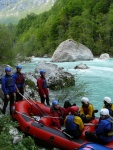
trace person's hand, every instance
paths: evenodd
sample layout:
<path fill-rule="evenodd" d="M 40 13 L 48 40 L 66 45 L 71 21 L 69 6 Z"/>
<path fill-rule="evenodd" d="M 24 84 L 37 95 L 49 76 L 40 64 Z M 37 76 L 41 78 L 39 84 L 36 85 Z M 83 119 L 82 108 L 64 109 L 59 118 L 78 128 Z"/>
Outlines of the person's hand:
<path fill-rule="evenodd" d="M 17 93 L 19 93 L 20 92 L 18 88 L 17 89 Z"/>
<path fill-rule="evenodd" d="M 44 95 L 43 95 L 45 99 L 46 97 L 45 93 Z"/>
<path fill-rule="evenodd" d="M 16 97 L 16 93 L 13 93 L 14 97 Z"/>
<path fill-rule="evenodd" d="M 8 99 L 11 97 L 7 94 L 6 97 Z"/>

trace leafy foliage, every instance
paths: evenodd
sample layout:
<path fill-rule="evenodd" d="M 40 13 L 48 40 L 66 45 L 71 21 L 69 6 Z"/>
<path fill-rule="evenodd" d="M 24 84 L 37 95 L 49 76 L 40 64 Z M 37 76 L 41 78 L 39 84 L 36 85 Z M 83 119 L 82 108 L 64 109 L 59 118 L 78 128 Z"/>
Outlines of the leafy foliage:
<path fill-rule="evenodd" d="M 11 135 L 9 133 L 9 129 L 11 126 L 16 127 L 18 127 L 18 124 L 11 119 L 11 116 L 7 115 L 2 115 L 4 116 L 0 117 L 0 149 L 3 150 L 20 150 L 18 149 L 27 150 L 38 150 L 37 146 L 36 146 L 34 141 L 30 136 L 26 137 L 24 137 L 22 141 L 16 144 L 13 144 L 13 140 Z M 18 134 L 22 134 L 24 133 L 20 133 Z"/>
<path fill-rule="evenodd" d="M 13 49 L 13 48 L 15 44 L 16 39 L 15 34 L 15 26 L 12 24 L 7 25 L 7 26 L 0 24 L 0 61 L 1 59 L 0 63 L 3 64 L 3 63 L 12 65 L 12 67 L 15 62 L 15 57 L 17 53 L 16 54 L 14 50 Z"/>

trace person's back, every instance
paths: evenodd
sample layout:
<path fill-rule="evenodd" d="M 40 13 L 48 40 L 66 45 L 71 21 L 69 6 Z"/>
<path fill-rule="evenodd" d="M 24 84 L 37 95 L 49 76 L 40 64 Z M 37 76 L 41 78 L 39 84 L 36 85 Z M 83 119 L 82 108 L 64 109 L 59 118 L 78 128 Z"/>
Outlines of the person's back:
<path fill-rule="evenodd" d="M 86 123 L 93 119 L 94 119 L 94 109 L 93 105 L 89 103 L 89 99 L 86 97 L 82 97 L 81 101 L 82 105 L 80 108 L 80 117 L 82 118 L 83 122 L 87 122 Z"/>
<path fill-rule="evenodd" d="M 66 111 L 65 108 L 64 108 L 60 106 L 59 105 L 58 101 L 56 100 L 55 99 L 52 103 L 52 107 L 50 109 L 51 116 L 53 116 L 52 121 L 54 126 L 55 125 L 57 128 L 61 129 L 61 125 L 65 124 L 64 123 L 64 120 L 66 115 Z"/>
<path fill-rule="evenodd" d="M 108 143 L 112 141 L 113 141 L 113 129 L 112 120 L 109 116 L 109 112 L 108 109 L 104 108 L 100 110 L 100 116 L 99 123 L 95 131 L 94 132 L 94 133 L 87 131 L 85 133 L 87 139 L 91 141 L 96 142 L 103 144 Z"/>
<path fill-rule="evenodd" d="M 64 122 L 66 129 L 64 131 L 68 134 L 72 136 L 73 138 L 77 138 L 80 137 L 82 131 L 84 127 L 84 125 L 82 119 L 78 116 L 79 114 L 79 107 L 75 106 L 73 106 L 69 108 L 69 113 L 71 114 L 67 115 L 67 116 Z"/>
<path fill-rule="evenodd" d="M 107 108 L 109 111 L 110 116 L 112 116 L 113 118 L 113 104 L 111 102 L 111 98 L 109 97 L 104 97 L 104 99 L 103 100 L 104 104 L 103 108 Z"/>

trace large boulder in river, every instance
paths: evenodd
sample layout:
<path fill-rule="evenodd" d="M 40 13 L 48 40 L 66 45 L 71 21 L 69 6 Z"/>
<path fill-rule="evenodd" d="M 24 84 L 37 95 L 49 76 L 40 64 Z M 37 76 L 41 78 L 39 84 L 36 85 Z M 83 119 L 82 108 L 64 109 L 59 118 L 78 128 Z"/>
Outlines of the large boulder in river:
<path fill-rule="evenodd" d="M 35 73 L 34 74 L 35 78 L 37 78 L 41 75 L 39 73 L 41 69 L 47 70 L 46 71 L 46 78 L 50 89 L 54 90 L 56 89 L 60 89 L 64 87 L 67 87 L 75 85 L 75 81 L 74 76 L 70 73 L 64 71 L 64 68 L 60 67 L 60 68 L 56 65 L 55 64 L 43 62 L 44 63 L 40 62 L 39 62 L 36 67 L 35 69 Z"/>
<path fill-rule="evenodd" d="M 91 60 L 93 59 L 93 55 L 90 49 L 85 46 L 82 44 L 78 43 L 75 41 L 71 39 L 69 39 L 65 41 L 60 44 L 55 51 L 51 59 L 52 62 L 73 62 L 79 60 Z"/>
<path fill-rule="evenodd" d="M 100 55 L 100 59 L 105 60 L 105 59 L 109 59 L 110 57 L 108 53 L 105 53 Z"/>

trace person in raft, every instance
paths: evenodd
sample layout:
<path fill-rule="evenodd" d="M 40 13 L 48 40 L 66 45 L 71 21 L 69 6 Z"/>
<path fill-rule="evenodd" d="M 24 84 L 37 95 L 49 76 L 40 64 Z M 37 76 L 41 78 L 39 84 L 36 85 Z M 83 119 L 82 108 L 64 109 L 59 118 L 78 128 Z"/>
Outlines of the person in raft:
<path fill-rule="evenodd" d="M 44 105 L 46 99 L 46 104 L 49 105 L 50 105 L 49 102 L 49 91 L 47 83 L 45 76 L 46 71 L 44 70 L 40 70 L 40 78 L 37 79 L 38 92 L 41 100 L 41 104 L 42 102 Z"/>
<path fill-rule="evenodd" d="M 53 100 L 52 103 L 52 107 L 51 105 L 50 111 L 52 118 L 52 124 L 58 128 L 59 129 L 61 129 L 61 125 L 64 125 L 64 120 L 67 114 L 68 114 L 67 110 L 59 105 L 58 100 Z"/>
<path fill-rule="evenodd" d="M 113 118 L 113 104 L 111 102 L 111 98 L 109 97 L 104 97 L 104 99 L 103 100 L 104 104 L 103 108 L 107 108 L 109 111 L 110 116 L 112 116 Z"/>
<path fill-rule="evenodd" d="M 112 120 L 109 116 L 109 110 L 105 108 L 102 108 L 100 111 L 100 116 L 99 123 L 97 127 L 93 133 L 89 131 L 86 131 L 85 134 L 86 138 L 90 141 L 102 144 L 106 144 L 112 141 L 113 141 L 113 124 Z"/>
<path fill-rule="evenodd" d="M 87 123 L 93 119 L 94 119 L 94 108 L 92 104 L 90 104 L 89 99 L 86 97 L 82 97 L 81 101 L 82 105 L 80 108 L 80 116 L 84 123 Z"/>
<path fill-rule="evenodd" d="M 21 73 L 22 66 L 21 65 L 17 65 L 16 68 L 16 73 L 13 74 L 15 80 L 17 92 L 16 95 L 16 102 L 20 101 L 18 100 L 23 100 L 24 91 L 25 87 L 25 78 L 23 74 L 24 73 Z"/>
<path fill-rule="evenodd" d="M 7 107 L 9 102 L 10 102 L 10 116 L 11 114 L 11 107 L 14 102 L 15 102 L 16 98 L 16 90 L 15 81 L 11 73 L 11 68 L 10 67 L 6 67 L 5 69 L 5 73 L 7 73 L 2 77 L 1 82 L 2 91 L 4 92 L 4 103 L 2 111 L 3 114 L 5 114 L 6 110 Z"/>
<path fill-rule="evenodd" d="M 72 136 L 74 138 L 79 138 L 81 135 L 81 133 L 84 127 L 83 121 L 82 120 L 79 116 L 79 107 L 75 106 L 73 106 L 69 108 L 69 115 L 67 115 L 65 121 L 64 120 L 64 124 L 66 128 L 67 129 L 62 130 L 64 131 L 68 134 Z"/>

